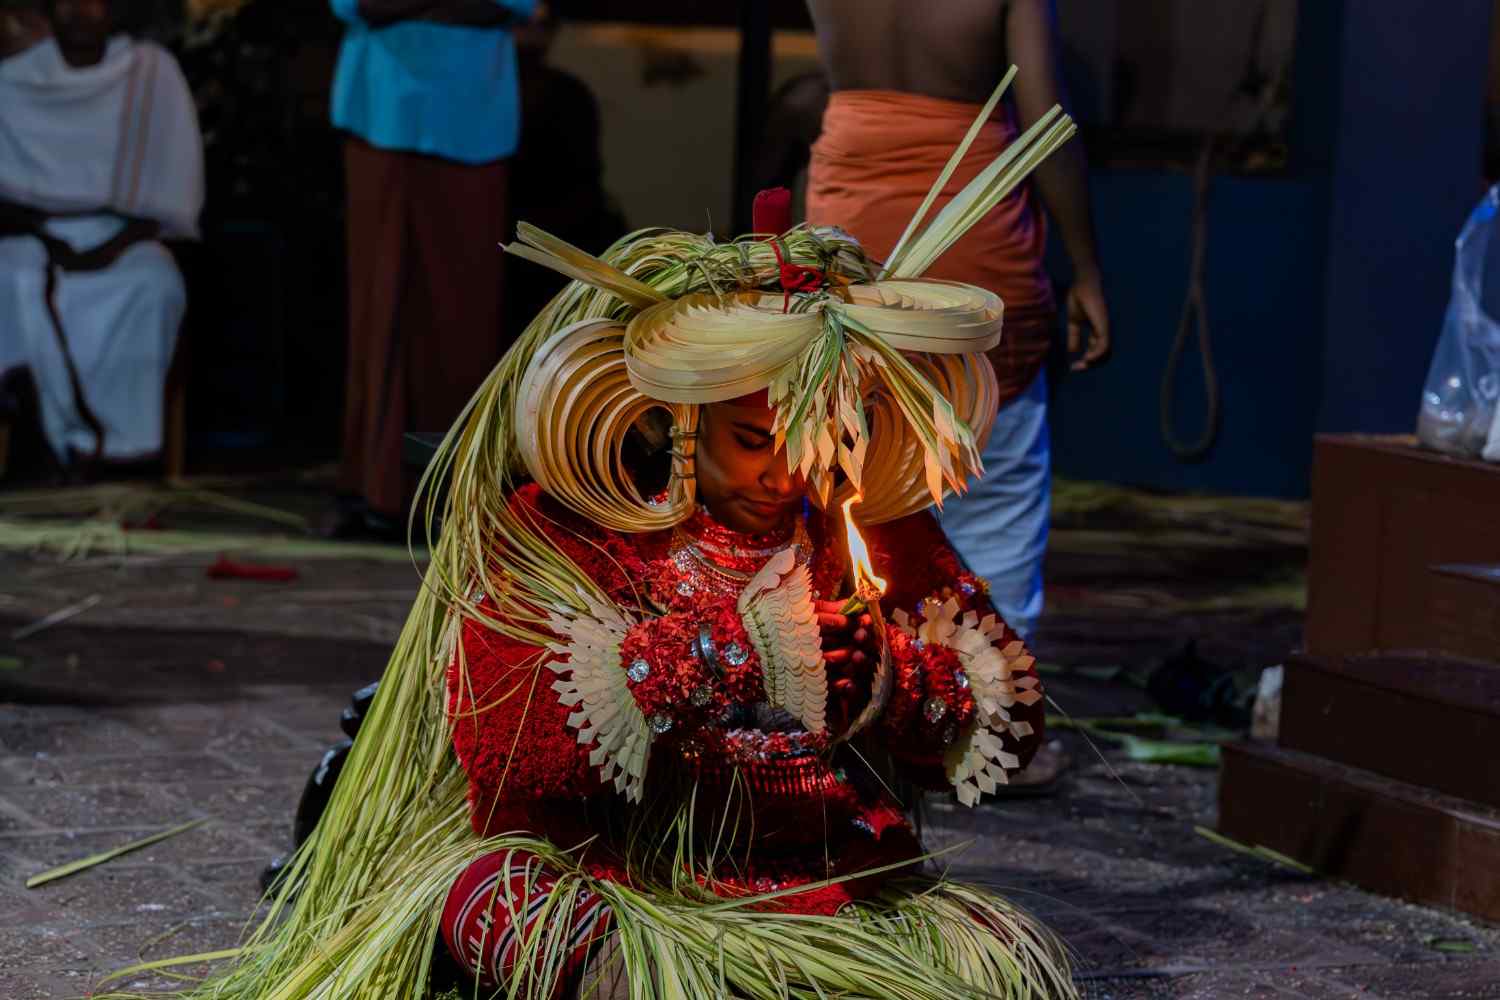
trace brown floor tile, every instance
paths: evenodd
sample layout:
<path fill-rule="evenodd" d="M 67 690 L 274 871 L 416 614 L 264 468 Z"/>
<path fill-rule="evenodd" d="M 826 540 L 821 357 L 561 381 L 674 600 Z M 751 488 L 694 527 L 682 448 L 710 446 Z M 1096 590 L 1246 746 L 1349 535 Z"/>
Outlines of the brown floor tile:
<path fill-rule="evenodd" d="M 125 723 L 82 710 L 55 706 L 22 706 L 0 705 L 0 746 L 10 755 L 53 754 L 68 753 L 129 754 L 153 749 L 157 746 L 148 736 Z"/>
<path fill-rule="evenodd" d="M 115 858 L 101 867 L 136 867 L 162 864 L 179 867 L 193 864 L 245 861 L 260 857 L 264 852 L 264 847 L 232 824 L 214 820 L 150 846 Z M 125 827 L 89 832 L 51 831 L 0 838 L 0 856 L 8 855 L 22 857 L 41 870 L 103 852 L 168 829 L 166 825 L 154 826 Z"/>
<path fill-rule="evenodd" d="M 311 750 L 316 743 L 277 721 L 278 706 L 247 700 L 230 702 L 186 702 L 117 707 L 104 710 L 110 718 L 127 723 L 164 748 L 179 752 L 212 752 L 232 762 L 262 753 L 281 753 L 302 749 Z M 331 717 L 336 730 L 338 710 Z"/>
<path fill-rule="evenodd" d="M 54 755 L 42 762 L 59 775 L 57 783 L 72 786 L 104 786 L 119 783 L 148 783 L 171 787 L 189 779 L 196 781 L 226 781 L 244 778 L 243 773 L 217 754 L 203 752 L 185 753 L 140 753 L 127 755 L 89 756 L 64 754 Z"/>
<path fill-rule="evenodd" d="M 88 935 L 77 927 L 34 926 L 0 926 L 0 969 L 11 969 L 36 965 L 63 967 L 87 967 L 97 959 L 99 953 L 88 944 Z"/>
<path fill-rule="evenodd" d="M 1415 963 L 1318 970 L 1319 977 L 1337 988 L 1361 991 L 1356 995 L 1374 1000 L 1495 1000 L 1500 997 L 1500 962 L 1492 959 L 1454 959 Z"/>
<path fill-rule="evenodd" d="M 34 956 L 27 969 L 7 969 L 0 965 L 0 995 L 10 1000 L 73 1000 L 84 995 L 94 983 L 95 973 L 90 969 L 53 969 L 44 967 L 45 956 Z"/>
<path fill-rule="evenodd" d="M 205 814 L 203 810 L 190 808 L 164 791 L 160 786 L 147 784 L 117 784 L 104 786 L 37 785 L 4 789 L 0 796 L 49 828 L 84 830 L 103 827 L 146 826 L 161 829 Z M 0 824 L 0 832 L 8 832 Z"/>
<path fill-rule="evenodd" d="M 98 966 L 108 974 L 139 962 L 197 954 L 233 947 L 241 939 L 251 912 L 248 908 L 244 912 L 216 911 L 209 915 L 196 915 L 172 921 L 154 921 L 146 934 L 141 921 L 94 925 L 89 931 L 92 946 L 103 958 Z"/>
<path fill-rule="evenodd" d="M 45 905 L 76 926 L 132 921 L 144 937 L 183 919 L 215 912 L 217 902 L 215 894 L 178 876 L 171 866 L 115 867 L 105 864 L 30 890 L 39 905 Z"/>

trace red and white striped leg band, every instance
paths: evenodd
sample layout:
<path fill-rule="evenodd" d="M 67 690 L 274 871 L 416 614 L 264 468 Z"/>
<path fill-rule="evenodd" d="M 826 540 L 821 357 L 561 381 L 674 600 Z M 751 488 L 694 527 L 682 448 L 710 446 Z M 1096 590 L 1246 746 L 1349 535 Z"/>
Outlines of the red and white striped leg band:
<path fill-rule="evenodd" d="M 557 882 L 554 874 L 546 870 L 537 856 L 522 849 L 491 853 L 476 860 L 461 874 L 450 891 L 444 905 L 441 928 L 446 945 L 459 964 L 484 985 L 492 988 L 509 982 L 516 971 L 516 963 L 533 935 L 544 929 L 539 921 L 546 901 Z M 559 1000 L 582 974 L 592 944 L 608 934 L 611 917 L 609 908 L 598 895 L 584 888 L 578 893 L 567 931 L 565 971 L 551 1000 Z M 554 933 L 559 915 L 552 913 L 547 930 Z"/>

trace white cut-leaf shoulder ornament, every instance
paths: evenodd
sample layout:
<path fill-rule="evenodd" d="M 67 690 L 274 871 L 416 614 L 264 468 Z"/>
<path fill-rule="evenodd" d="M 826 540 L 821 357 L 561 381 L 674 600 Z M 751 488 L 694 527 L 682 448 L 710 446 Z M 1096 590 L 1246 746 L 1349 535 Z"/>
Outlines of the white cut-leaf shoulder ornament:
<path fill-rule="evenodd" d="M 1008 783 L 1008 773 L 1020 768 L 1020 758 L 1004 749 L 1002 738 L 1006 732 L 1019 739 L 1033 734 L 1030 723 L 1010 717 L 1015 705 L 1033 706 L 1042 696 L 1038 677 L 1027 672 L 1036 662 L 1019 640 L 1001 646 L 1006 630 L 993 614 L 981 618 L 972 610 L 959 619 L 957 601 L 951 598 L 944 603 L 931 598 L 923 602 L 923 621 L 914 627 L 909 616 L 901 609 L 892 614 L 896 626 L 912 638 L 949 647 L 957 653 L 976 705 L 975 717 L 945 754 L 945 769 L 960 801 L 969 807 L 977 804 L 982 794 L 993 794 L 999 785 Z"/>
<path fill-rule="evenodd" d="M 801 721 L 808 732 L 822 732 L 826 727 L 827 679 L 823 661 L 821 636 L 812 599 L 812 583 L 807 568 L 798 564 L 791 547 L 774 554 L 743 590 L 736 606 L 761 663 L 768 703 L 784 709 Z"/>
<path fill-rule="evenodd" d="M 589 756 L 590 765 L 599 768 L 602 779 L 631 801 L 640 802 L 653 733 L 630 691 L 620 653 L 622 642 L 635 620 L 616 606 L 579 590 L 587 610 L 559 609 L 550 614 L 548 628 L 562 638 L 548 647 L 550 651 L 566 658 L 549 660 L 547 666 L 561 677 L 551 685 L 561 704 L 573 710 L 566 722 L 577 731 L 580 745 L 598 741 Z"/>

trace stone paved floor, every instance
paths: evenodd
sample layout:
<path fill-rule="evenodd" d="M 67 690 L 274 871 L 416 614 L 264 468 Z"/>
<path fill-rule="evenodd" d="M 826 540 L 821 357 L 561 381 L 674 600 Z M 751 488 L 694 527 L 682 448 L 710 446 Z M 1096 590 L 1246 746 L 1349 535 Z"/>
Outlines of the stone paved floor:
<path fill-rule="evenodd" d="M 0 554 L 0 1000 L 86 996 L 102 974 L 136 961 L 230 947 L 257 901 L 257 873 L 284 846 L 299 789 L 322 747 L 338 738 L 337 717 L 353 688 L 377 675 L 416 582 L 410 565 L 352 560 L 301 560 L 302 579 L 282 586 L 205 579 L 203 555 L 73 567 L 17 554 Z M 1216 786 L 1213 771 L 1132 763 L 1108 746 L 1102 761 L 1070 732 L 1059 736 L 1075 763 L 1056 794 L 965 811 L 933 805 L 926 828 L 935 846 L 972 842 L 952 863 L 958 874 L 1004 888 L 1059 929 L 1077 955 L 1080 982 L 1090 1000 L 1241 997 L 1500 998 L 1500 932 L 1449 913 L 1392 901 L 1228 851 L 1193 832 L 1214 822 Z M 1063 522 L 1051 572 L 1058 589 L 1038 643 L 1054 697 L 1075 715 L 1130 713 L 1149 706 L 1139 689 L 1067 671 L 1082 664 L 1140 667 L 1195 635 L 1215 656 L 1249 665 L 1272 663 L 1297 641 L 1300 616 L 1294 607 L 1195 603 L 1205 575 L 1218 574 L 1214 594 L 1247 582 L 1224 578 L 1225 552 L 1196 564 L 1179 535 L 1140 543 L 1133 552 Z M 200 816 L 205 825 L 165 842 L 32 891 L 22 887 L 27 875 Z M 104 597 L 96 608 L 29 638 L 11 640 L 11 629 L 92 592 Z M 1228 548 L 1234 557 L 1268 544 L 1260 537 Z M 117 985 L 143 989 L 166 981 L 144 975 Z M 1206 536 L 1224 537 L 1220 523 L 1203 529 Z"/>

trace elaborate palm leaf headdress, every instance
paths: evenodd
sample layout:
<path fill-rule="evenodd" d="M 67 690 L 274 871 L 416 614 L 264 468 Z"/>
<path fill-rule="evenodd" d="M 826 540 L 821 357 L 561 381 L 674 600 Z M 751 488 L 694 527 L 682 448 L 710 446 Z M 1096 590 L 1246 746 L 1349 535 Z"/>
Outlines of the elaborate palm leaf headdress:
<path fill-rule="evenodd" d="M 774 409 L 776 442 L 821 505 L 859 493 L 861 521 L 891 520 L 938 502 L 980 471 L 980 451 L 998 402 L 993 373 L 981 355 L 1000 340 L 1003 305 L 996 294 L 970 285 L 921 278 L 928 266 L 1074 131 L 1071 121 L 1056 108 L 1014 143 L 923 228 L 925 215 L 1003 90 L 1004 83 L 935 184 L 882 270 L 849 238 L 834 228 L 810 228 L 750 236 L 725 247 L 684 233 L 642 232 L 598 259 L 524 224 L 510 252 L 555 269 L 613 299 L 610 321 L 573 321 L 570 312 L 547 316 L 546 337 L 530 351 L 513 420 L 526 468 L 554 496 L 597 522 L 625 531 L 654 530 L 686 517 L 693 508 L 691 443 L 699 406 L 765 390 Z M 620 441 L 644 410 L 669 406 L 680 445 L 669 501 L 655 506 L 640 496 L 619 465 Z M 879 459 L 880 478 L 866 479 L 872 447 Z"/>

